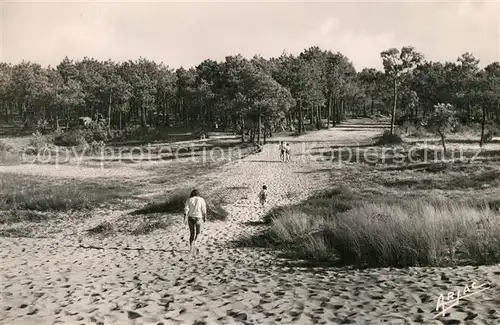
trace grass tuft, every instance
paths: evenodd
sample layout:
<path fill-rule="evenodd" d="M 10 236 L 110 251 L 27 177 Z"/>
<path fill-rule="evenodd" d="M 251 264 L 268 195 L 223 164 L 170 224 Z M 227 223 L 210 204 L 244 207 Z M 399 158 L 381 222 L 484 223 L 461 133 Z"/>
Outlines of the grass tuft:
<path fill-rule="evenodd" d="M 54 216 L 52 215 L 35 211 L 27 211 L 12 210 L 0 212 L 0 224 L 10 224 L 24 222 L 29 222 L 38 223 L 46 221 L 52 218 Z"/>
<path fill-rule="evenodd" d="M 91 209 L 107 202 L 125 197 L 129 193 L 126 189 L 119 187 L 94 184 L 72 181 L 62 181 L 61 183 L 51 184 L 44 183 L 41 179 L 36 179 L 32 177 L 8 173 L 2 173 L 0 180 L 0 210 L 8 210 L 12 209 L 40 211 L 62 211 Z"/>
<path fill-rule="evenodd" d="M 106 237 L 113 236 L 119 233 L 121 233 L 134 236 L 147 235 L 159 229 L 168 229 L 169 227 L 175 221 L 172 219 L 166 219 L 165 216 L 159 215 L 148 215 L 139 217 L 123 216 L 118 220 L 113 223 L 106 221 L 92 228 L 87 230 L 87 234 L 91 236 Z"/>
<path fill-rule="evenodd" d="M 164 202 L 157 202 L 151 203 L 140 209 L 131 213 L 134 215 L 141 215 L 157 213 L 183 214 L 185 203 L 190 194 L 190 190 L 175 190 L 168 196 Z M 221 220 L 222 221 L 226 220 L 228 213 L 223 207 L 220 201 L 207 198 L 205 198 L 207 206 L 207 221 Z"/>

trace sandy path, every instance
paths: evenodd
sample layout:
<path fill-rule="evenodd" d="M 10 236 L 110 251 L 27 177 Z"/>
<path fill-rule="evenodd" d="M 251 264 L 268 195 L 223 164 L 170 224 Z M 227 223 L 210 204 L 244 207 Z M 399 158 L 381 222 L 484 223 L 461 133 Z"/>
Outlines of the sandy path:
<path fill-rule="evenodd" d="M 73 234 L 74 229 L 52 238 L 0 238 L 1 267 L 0 324 L 212 324 L 353 324 L 367 319 L 371 325 L 387 320 L 391 324 L 424 324 L 499 324 L 500 299 L 498 293 L 500 270 L 498 266 L 454 269 L 412 268 L 405 270 L 382 269 L 361 271 L 333 268 L 309 268 L 291 267 L 271 252 L 262 250 L 229 248 L 227 244 L 238 236 L 259 230 L 259 226 L 250 226 L 247 222 L 258 221 L 265 211 L 258 205 L 257 195 L 263 183 L 269 186 L 269 206 L 289 203 L 307 196 L 311 191 L 331 185 L 332 180 L 322 174 L 306 172 L 325 167 L 325 162 L 315 161 L 308 155 L 307 148 L 318 146 L 328 137 L 338 143 L 352 143 L 366 141 L 380 130 L 368 129 L 356 133 L 333 129 L 301 137 L 293 146 L 294 161 L 288 164 L 277 163 L 277 144 L 265 146 L 262 152 L 225 166 L 206 178 L 219 181 L 220 188 L 241 187 L 239 191 L 227 191 L 229 221 L 204 224 L 201 240 L 203 250 L 197 260 L 187 254 L 187 231 L 180 221 L 167 232 L 157 231 L 149 235 L 133 237 L 121 235 L 103 240 Z M 488 282 L 492 288 L 461 302 L 442 323 L 432 319 L 438 295 L 473 283 Z M 102 247 L 107 249 L 78 249 L 77 244 Z"/>

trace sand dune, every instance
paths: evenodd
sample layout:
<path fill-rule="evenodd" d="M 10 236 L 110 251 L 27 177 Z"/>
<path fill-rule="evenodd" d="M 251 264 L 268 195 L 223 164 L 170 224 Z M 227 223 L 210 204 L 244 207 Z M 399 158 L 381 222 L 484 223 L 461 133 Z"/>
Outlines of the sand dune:
<path fill-rule="evenodd" d="M 128 212 L 120 211 L 69 227 L 66 231 L 48 238 L 0 238 L 1 267 L 0 324 L 286 324 L 500 324 L 500 298 L 498 294 L 500 267 L 425 268 L 352 270 L 344 268 L 305 268 L 277 258 L 275 253 L 265 250 L 233 248 L 230 243 L 239 236 L 261 230 L 262 225 L 250 226 L 249 222 L 258 221 L 268 208 L 302 199 L 315 190 L 331 186 L 329 176 L 303 172 L 324 167 L 324 163 L 312 160 L 296 161 L 286 164 L 277 162 L 277 144 L 266 145 L 262 152 L 225 166 L 205 178 L 218 182 L 221 189 L 233 187 L 242 189 L 227 192 L 229 221 L 208 223 L 203 226 L 200 255 L 196 258 L 188 254 L 186 227 L 179 218 L 169 231 L 159 230 L 145 236 L 119 236 L 103 239 L 85 235 L 85 230 L 102 220 L 113 222 Z M 473 283 L 489 283 L 489 290 L 463 300 L 439 320 L 434 319 L 437 296 Z M 380 130 L 365 129 L 352 138 L 352 133 L 339 130 L 325 130 L 300 139 L 310 141 L 331 138 L 342 143 L 368 140 Z M 257 195 L 263 183 L 269 187 L 269 205 L 263 208 L 258 205 Z M 293 153 L 300 156 L 301 143 L 293 143 Z"/>

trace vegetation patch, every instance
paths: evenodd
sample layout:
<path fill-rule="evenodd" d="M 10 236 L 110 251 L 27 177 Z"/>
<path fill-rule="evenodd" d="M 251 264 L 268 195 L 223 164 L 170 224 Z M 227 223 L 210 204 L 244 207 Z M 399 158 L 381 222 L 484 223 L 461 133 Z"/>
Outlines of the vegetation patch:
<path fill-rule="evenodd" d="M 32 237 L 33 235 L 33 231 L 30 227 L 26 227 L 22 226 L 24 227 L 15 227 L 4 229 L 0 229 L 0 237 Z"/>
<path fill-rule="evenodd" d="M 433 190 L 437 189 L 442 190 L 475 189 L 498 187 L 500 184 L 500 170 L 492 167 L 464 164 L 466 165 L 442 164 L 432 164 L 427 166 L 423 166 L 419 169 L 390 175 L 378 174 L 371 178 L 374 182 L 387 187 L 396 187 L 401 189 L 408 188 L 422 190 Z"/>
<path fill-rule="evenodd" d="M 168 229 L 175 221 L 175 219 L 166 217 L 164 214 L 152 214 L 154 215 L 140 216 L 134 215 L 122 216 L 112 223 L 106 221 L 94 227 L 87 230 L 87 234 L 91 236 L 103 237 L 107 237 L 115 235 L 119 233 L 134 236 L 147 235 L 157 230 L 163 229 Z"/>
<path fill-rule="evenodd" d="M 402 144 L 403 143 L 403 139 L 397 134 L 392 134 L 388 131 L 386 130 L 381 136 L 376 139 L 376 141 L 375 145 L 379 146 L 394 145 Z"/>
<path fill-rule="evenodd" d="M 51 213 L 42 213 L 37 211 L 33 211 L 27 210 L 29 211 L 15 210 L 11 210 L 7 211 L 0 211 L 0 224 L 10 224 L 24 222 L 32 222 L 37 223 L 46 221 L 51 219 L 55 216 Z"/>
<path fill-rule="evenodd" d="M 0 165 L 13 164 L 18 163 L 21 161 L 21 157 L 12 146 L 5 142 L 0 140 Z"/>
<path fill-rule="evenodd" d="M 18 209 L 22 210 L 45 211 L 63 211 L 89 209 L 95 208 L 102 204 L 120 200 L 128 196 L 130 193 L 129 189 L 117 186 L 83 182 L 79 182 L 74 180 L 68 181 L 65 180 L 55 184 L 54 180 L 48 180 L 21 175 L 8 173 L 2 173 L 0 180 L 0 210 Z"/>
<path fill-rule="evenodd" d="M 5 142 L 0 140 L 0 154 L 6 152 L 8 152 L 12 150 L 12 147 Z"/>
<path fill-rule="evenodd" d="M 355 195 L 337 190 L 318 195 L 298 205 L 274 209 L 265 217 L 270 227 L 262 233 L 242 240 L 240 244 L 244 245 L 274 248 L 285 251 L 288 256 L 315 261 L 326 261 L 339 265 L 353 265 L 357 267 L 380 267 L 441 266 L 463 264 L 483 264 L 498 263 L 500 259 L 500 214 L 485 204 L 480 205 L 469 202 L 461 202 L 444 199 L 413 199 L 406 202 L 386 199 L 382 197 L 359 200 Z M 333 193 L 338 193 L 338 199 L 334 199 Z M 312 207 L 311 202 L 321 203 Z"/>

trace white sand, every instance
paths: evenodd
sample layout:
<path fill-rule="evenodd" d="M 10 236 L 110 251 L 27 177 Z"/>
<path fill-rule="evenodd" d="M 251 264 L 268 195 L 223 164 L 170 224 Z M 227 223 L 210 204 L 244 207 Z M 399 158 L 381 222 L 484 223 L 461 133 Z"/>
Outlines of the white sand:
<path fill-rule="evenodd" d="M 168 232 L 163 230 L 137 237 L 121 235 L 103 240 L 85 236 L 82 231 L 105 219 L 112 222 L 127 212 L 118 211 L 101 217 L 97 211 L 95 219 L 68 227 L 64 233 L 48 238 L 0 238 L 1 267 L 0 324 L 237 324 L 378 324 L 385 320 L 390 324 L 500 324 L 500 298 L 498 294 L 500 266 L 451 268 L 372 269 L 364 271 L 335 268 L 311 268 L 293 267 L 278 259 L 273 252 L 255 249 L 230 248 L 230 241 L 244 234 L 258 231 L 261 227 L 246 223 L 259 220 L 265 211 L 258 205 L 257 195 L 263 183 L 269 187 L 269 207 L 288 203 L 305 197 L 315 190 L 331 186 L 329 177 L 324 174 L 307 172 L 325 168 L 326 162 L 313 161 L 308 155 L 300 156 L 301 143 L 293 144 L 294 161 L 288 164 L 278 163 L 277 144 L 265 146 L 262 152 L 225 166 L 205 179 L 218 181 L 220 189 L 231 187 L 247 187 L 236 191 L 227 190 L 229 221 L 204 224 L 200 241 L 202 248 L 200 256 L 193 258 L 187 252 L 187 230 L 180 220 Z M 438 295 L 473 283 L 487 282 L 492 288 L 459 302 L 441 322 L 433 319 Z M 367 130 L 359 133 L 331 130 L 300 137 L 301 141 L 315 141 L 329 137 L 340 143 L 351 143 L 368 139 L 380 130 Z M 77 248 L 78 245 L 101 247 L 105 249 Z M 129 248 L 143 248 L 139 252 Z"/>

